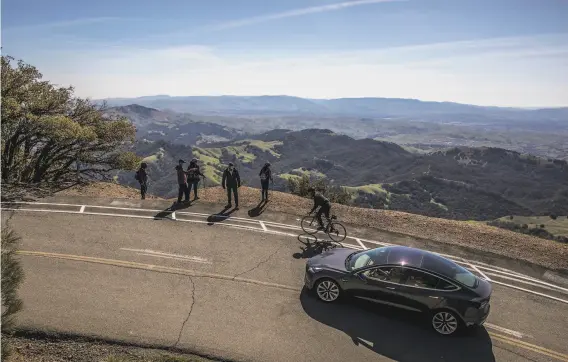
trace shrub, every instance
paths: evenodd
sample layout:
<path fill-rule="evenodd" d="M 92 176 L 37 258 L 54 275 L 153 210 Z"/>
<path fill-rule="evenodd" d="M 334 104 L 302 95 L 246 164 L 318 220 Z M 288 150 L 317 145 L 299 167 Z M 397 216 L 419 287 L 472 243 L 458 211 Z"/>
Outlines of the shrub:
<path fill-rule="evenodd" d="M 528 229 L 528 225 L 526 224 L 522 224 L 521 228 L 524 229 Z"/>
<path fill-rule="evenodd" d="M 351 195 L 344 187 L 331 185 L 323 179 L 312 180 L 306 175 L 304 175 L 300 178 L 290 178 L 288 181 L 288 188 L 291 193 L 303 197 L 309 197 L 308 190 L 311 187 L 325 195 L 332 203 L 347 204 L 351 199 Z"/>
<path fill-rule="evenodd" d="M 549 216 L 551 219 L 556 220 L 557 219 L 557 215 L 551 213 Z"/>
<path fill-rule="evenodd" d="M 545 225 L 544 224 L 540 224 L 541 229 L 542 228 L 545 228 Z"/>
<path fill-rule="evenodd" d="M 514 216 L 512 215 L 510 215 L 509 218 L 511 220 L 513 220 Z"/>
<path fill-rule="evenodd" d="M 1 327 L 1 334 L 10 333 L 13 327 L 15 314 L 21 309 L 23 305 L 22 301 L 18 297 L 17 290 L 24 277 L 23 270 L 18 260 L 15 256 L 17 246 L 20 239 L 14 232 L 7 227 L 1 229 L 1 298 L 2 302 Z M 6 360 L 11 352 L 5 338 L 2 338 L 1 346 L 2 352 L 1 351 L 2 360 Z"/>

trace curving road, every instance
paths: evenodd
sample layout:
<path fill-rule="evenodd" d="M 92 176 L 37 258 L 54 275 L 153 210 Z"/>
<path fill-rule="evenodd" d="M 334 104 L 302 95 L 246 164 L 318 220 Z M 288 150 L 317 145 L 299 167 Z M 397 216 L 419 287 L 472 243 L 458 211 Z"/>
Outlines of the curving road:
<path fill-rule="evenodd" d="M 9 222 L 23 238 L 21 248 L 26 277 L 20 292 L 26 307 L 19 317 L 21 328 L 61 331 L 145 344 L 175 347 L 235 360 L 260 361 L 361 361 L 365 360 L 434 361 L 568 361 L 568 348 L 564 337 L 568 334 L 568 290 L 560 285 L 511 270 L 507 271 L 481 263 L 466 263 L 495 281 L 491 313 L 486 326 L 460 337 L 446 338 L 435 335 L 419 317 L 392 308 L 373 306 L 365 303 L 325 305 L 302 292 L 304 260 L 314 253 L 292 227 L 294 220 L 272 219 L 264 214 L 261 222 L 248 218 L 245 211 L 228 219 L 208 216 L 212 213 L 209 207 L 197 205 L 185 211 L 159 213 L 132 209 L 138 205 L 99 202 L 104 208 L 92 206 L 92 199 L 86 207 L 80 204 L 52 205 L 24 204 L 10 215 L 15 206 L 3 204 L 2 223 Z M 377 247 L 377 242 L 362 238 L 346 240 L 354 248 Z M 368 238 L 373 232 L 358 230 Z"/>

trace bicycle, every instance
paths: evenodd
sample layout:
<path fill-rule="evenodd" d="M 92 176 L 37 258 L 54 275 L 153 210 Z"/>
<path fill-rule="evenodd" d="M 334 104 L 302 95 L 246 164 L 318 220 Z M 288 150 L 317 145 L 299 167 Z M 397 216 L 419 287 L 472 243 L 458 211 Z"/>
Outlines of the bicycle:
<path fill-rule="evenodd" d="M 333 215 L 329 218 L 325 218 L 327 221 L 327 225 L 324 226 L 324 231 L 329 237 L 333 241 L 339 243 L 346 239 L 347 234 L 346 229 L 338 220 L 337 222 L 337 216 Z M 319 223 L 316 215 L 308 214 L 301 219 L 301 227 L 304 232 L 309 235 L 315 235 L 318 231 Z M 312 229 L 313 226 L 316 229 Z"/>

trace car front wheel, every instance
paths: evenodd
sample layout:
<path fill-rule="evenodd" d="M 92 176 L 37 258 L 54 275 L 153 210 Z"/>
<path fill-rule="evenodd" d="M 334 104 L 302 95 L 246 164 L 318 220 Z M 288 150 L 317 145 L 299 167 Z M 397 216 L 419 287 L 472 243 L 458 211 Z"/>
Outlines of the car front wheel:
<path fill-rule="evenodd" d="M 456 315 L 456 314 L 448 310 L 440 310 L 435 312 L 432 316 L 432 326 L 436 332 L 442 335 L 450 335 L 454 334 L 459 329 L 460 325 L 460 321 Z"/>
<path fill-rule="evenodd" d="M 315 289 L 317 297 L 322 301 L 328 303 L 336 301 L 339 297 L 341 292 L 338 283 L 331 279 L 322 279 L 318 281 L 316 283 Z"/>

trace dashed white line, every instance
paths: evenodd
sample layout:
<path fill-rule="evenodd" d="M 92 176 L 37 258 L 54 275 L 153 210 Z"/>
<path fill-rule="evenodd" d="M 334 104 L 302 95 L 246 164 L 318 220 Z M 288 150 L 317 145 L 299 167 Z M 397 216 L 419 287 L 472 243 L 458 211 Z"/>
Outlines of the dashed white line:
<path fill-rule="evenodd" d="M 174 220 L 176 220 L 176 213 L 174 210 L 171 214 L 171 218 Z"/>
<path fill-rule="evenodd" d="M 195 262 L 207 264 L 211 264 L 213 263 L 204 258 L 195 256 L 190 256 L 164 252 L 147 249 L 122 248 L 119 250 L 130 251 L 135 252 L 142 255 L 152 256 L 165 257 Z"/>
<path fill-rule="evenodd" d="M 477 272 L 485 279 L 490 282 L 491 282 L 491 280 L 487 275 L 482 272 L 474 265 L 472 264 L 468 264 Z"/>
<path fill-rule="evenodd" d="M 84 205 L 82 205 L 79 212 L 82 213 L 84 212 L 86 206 Z"/>
<path fill-rule="evenodd" d="M 360 246 L 365 250 L 369 249 L 362 243 L 362 242 L 359 238 L 355 238 L 355 239 Z"/>
<path fill-rule="evenodd" d="M 488 328 L 496 330 L 513 336 L 517 338 L 521 339 L 524 337 L 533 337 L 530 335 L 524 334 L 520 332 L 502 327 L 485 322 L 483 325 Z"/>
<path fill-rule="evenodd" d="M 263 221 L 259 221 L 259 223 L 264 231 L 268 231 L 267 227 L 266 226 Z"/>

